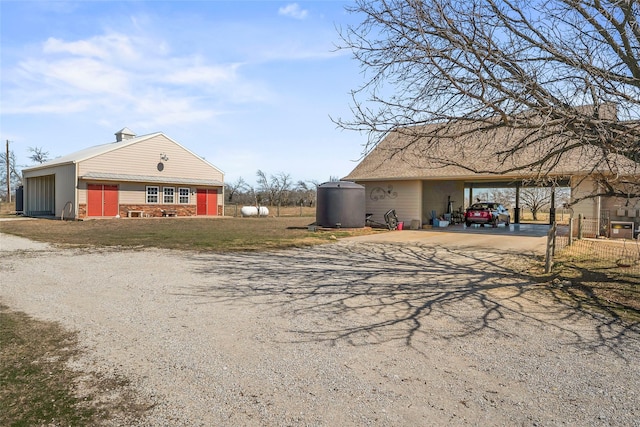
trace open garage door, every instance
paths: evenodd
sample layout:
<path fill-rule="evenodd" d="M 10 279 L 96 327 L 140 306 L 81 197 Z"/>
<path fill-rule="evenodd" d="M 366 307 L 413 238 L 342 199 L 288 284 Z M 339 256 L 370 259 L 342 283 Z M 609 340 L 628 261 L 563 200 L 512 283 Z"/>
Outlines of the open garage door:
<path fill-rule="evenodd" d="M 27 210 L 24 214 L 31 216 L 45 216 L 54 215 L 55 207 L 55 175 L 50 175 L 40 176 L 27 179 L 26 192 L 24 196 L 24 200 L 26 203 Z"/>

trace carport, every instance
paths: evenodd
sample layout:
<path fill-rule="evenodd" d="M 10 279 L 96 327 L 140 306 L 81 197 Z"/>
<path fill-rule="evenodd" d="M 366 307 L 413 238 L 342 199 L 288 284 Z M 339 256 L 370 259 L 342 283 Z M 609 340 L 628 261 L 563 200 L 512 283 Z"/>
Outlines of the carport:
<path fill-rule="evenodd" d="M 513 223 L 517 224 L 521 224 L 521 207 L 520 190 L 524 188 L 549 188 L 554 189 L 560 187 L 570 187 L 570 179 L 565 177 L 558 177 L 552 181 L 548 181 L 543 183 L 536 183 L 534 184 L 530 181 L 521 180 L 495 181 L 484 182 L 480 181 L 469 181 L 464 183 L 465 192 L 469 194 L 467 202 L 470 206 L 474 201 L 474 189 L 501 188 L 515 189 L 515 199 Z M 550 191 L 549 225 L 555 221 L 556 205 L 556 196 L 555 191 Z"/>
<path fill-rule="evenodd" d="M 373 214 L 372 221 L 383 222 L 383 214 L 391 209 L 395 210 L 399 221 L 416 229 L 432 224 L 433 219 L 460 211 L 471 204 L 481 188 L 515 188 L 515 197 L 513 223 L 521 223 L 522 202 L 521 191 L 527 187 L 554 188 L 566 187 L 570 189 L 571 217 L 579 216 L 603 224 L 609 221 L 636 221 L 636 229 L 640 224 L 640 200 L 620 200 L 598 196 L 598 184 L 589 175 L 596 172 L 589 163 L 589 154 L 579 151 L 566 153 L 542 177 L 541 172 L 530 159 L 522 158 L 513 159 L 514 164 L 500 164 L 503 171 L 491 172 L 478 172 L 458 166 L 451 160 L 461 156 L 474 162 L 478 170 L 484 170 L 497 163 L 490 155 L 493 150 L 482 150 L 475 152 L 462 152 L 454 139 L 447 144 L 439 146 L 440 151 L 434 153 L 428 140 L 415 139 L 401 132 L 391 132 L 343 179 L 355 182 L 365 187 L 366 212 Z M 550 222 L 554 221 L 557 208 L 554 194 L 551 199 Z M 526 166 L 517 166 L 518 160 Z"/>

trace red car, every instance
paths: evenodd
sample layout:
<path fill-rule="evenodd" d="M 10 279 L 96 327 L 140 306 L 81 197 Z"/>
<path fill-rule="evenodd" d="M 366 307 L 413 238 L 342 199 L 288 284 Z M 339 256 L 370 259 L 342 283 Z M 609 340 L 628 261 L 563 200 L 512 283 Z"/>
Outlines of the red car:
<path fill-rule="evenodd" d="M 464 215 L 466 227 L 468 227 L 475 223 L 484 225 L 485 224 L 490 224 L 494 227 L 497 227 L 498 223 L 504 222 L 507 227 L 510 223 L 510 215 L 507 209 L 502 204 L 491 202 L 478 202 L 468 207 Z"/>

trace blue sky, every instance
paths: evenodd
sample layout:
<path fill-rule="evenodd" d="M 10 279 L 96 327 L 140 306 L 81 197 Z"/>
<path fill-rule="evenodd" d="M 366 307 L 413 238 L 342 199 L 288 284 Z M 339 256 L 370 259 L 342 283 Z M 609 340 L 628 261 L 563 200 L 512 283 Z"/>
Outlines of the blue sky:
<path fill-rule="evenodd" d="M 41 147 L 53 158 L 94 145 L 115 141 L 114 133 L 126 126 L 139 135 L 161 131 L 224 171 L 227 183 L 242 177 L 253 184 L 258 168 L 269 174 L 290 173 L 293 179 L 323 181 L 348 174 L 361 156 L 366 135 L 338 129 L 329 117 L 350 117 L 350 91 L 363 82 L 359 67 L 347 51 L 335 51 L 339 40 L 336 28 L 357 23 L 357 16 L 346 13 L 343 1 L 35 1 L 0 1 L 1 54 L 0 95 L 0 139 L 9 141 L 20 165 L 30 165 L 28 147 Z"/>

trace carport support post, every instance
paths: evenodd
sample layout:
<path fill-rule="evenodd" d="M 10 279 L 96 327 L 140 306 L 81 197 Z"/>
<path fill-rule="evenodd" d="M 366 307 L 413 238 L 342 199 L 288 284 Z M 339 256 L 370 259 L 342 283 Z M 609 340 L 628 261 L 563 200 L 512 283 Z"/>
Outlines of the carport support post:
<path fill-rule="evenodd" d="M 514 223 L 519 225 L 520 221 L 520 183 L 516 183 L 515 194 L 515 200 L 514 219 Z"/>
<path fill-rule="evenodd" d="M 551 193 L 550 208 L 549 221 L 549 225 L 552 225 L 555 221 L 555 210 L 556 212 L 555 205 L 555 186 L 553 186 L 552 189 Z"/>

